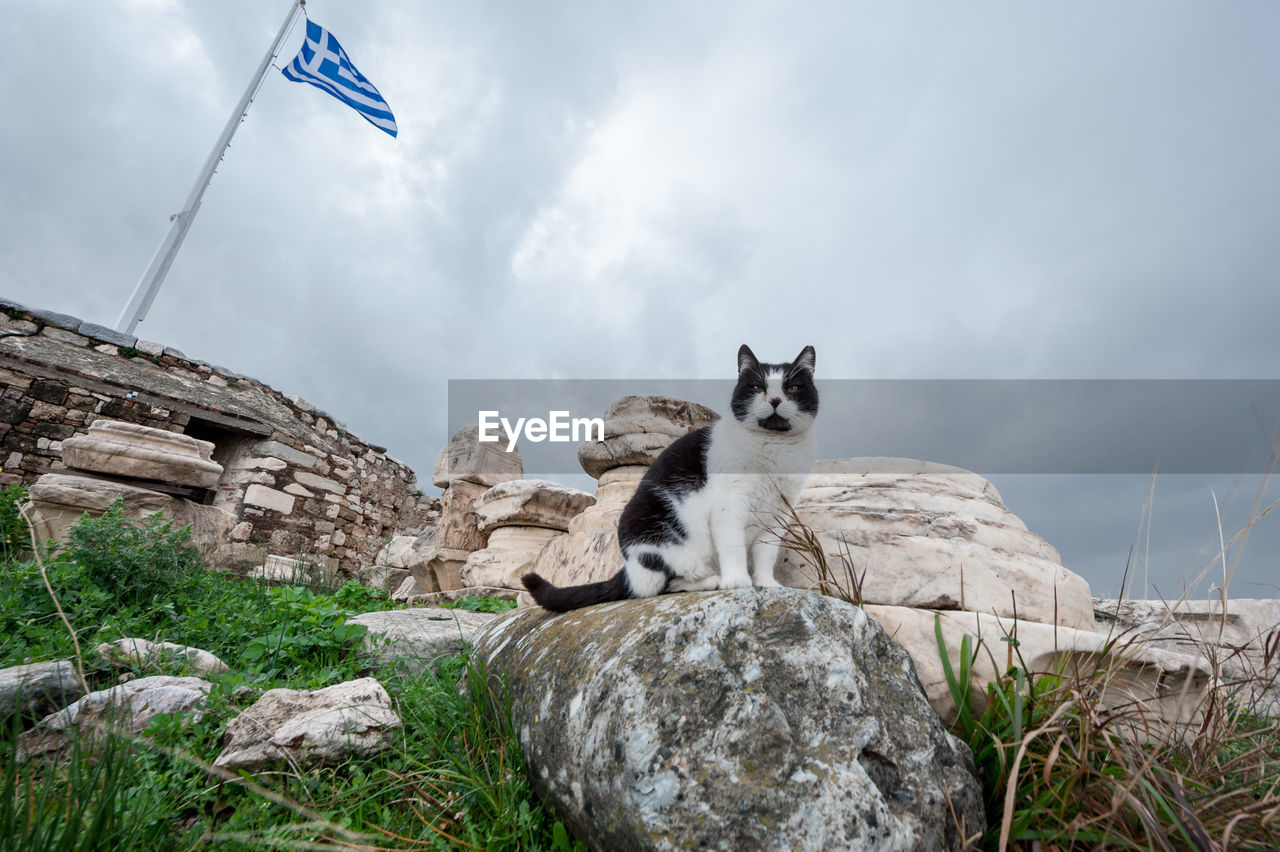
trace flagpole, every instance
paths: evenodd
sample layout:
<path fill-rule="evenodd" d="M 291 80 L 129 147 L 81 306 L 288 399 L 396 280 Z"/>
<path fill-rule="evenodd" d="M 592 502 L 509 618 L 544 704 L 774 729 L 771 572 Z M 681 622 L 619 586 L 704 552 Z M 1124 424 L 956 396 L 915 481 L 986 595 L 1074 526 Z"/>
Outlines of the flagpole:
<path fill-rule="evenodd" d="M 137 326 L 147 313 L 181 245 L 200 206 L 203 195 L 234 134 L 245 117 L 253 99 L 305 0 L 292 0 L 288 15 L 210 153 L 181 211 L 171 217 L 171 228 L 155 254 L 116 323 L 116 330 L 132 335 Z"/>

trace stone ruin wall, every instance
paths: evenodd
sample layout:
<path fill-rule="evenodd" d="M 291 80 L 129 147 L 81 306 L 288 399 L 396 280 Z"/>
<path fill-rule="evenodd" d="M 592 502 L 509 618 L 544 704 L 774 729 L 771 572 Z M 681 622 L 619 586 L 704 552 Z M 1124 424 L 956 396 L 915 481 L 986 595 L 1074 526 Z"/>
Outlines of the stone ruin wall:
<path fill-rule="evenodd" d="M 32 483 L 44 472 L 65 470 L 60 453 L 63 440 L 85 432 L 96 419 L 120 420 L 214 441 L 214 458 L 225 470 L 209 502 L 232 513 L 237 523 L 217 558 L 218 567 L 244 569 L 262 565 L 268 554 L 324 563 L 345 576 L 364 577 L 391 534 L 415 534 L 431 527 L 439 516 L 438 501 L 420 493 L 414 471 L 298 397 L 290 398 L 252 378 L 190 358 L 179 351 L 65 315 L 31 309 L 0 300 L 0 483 Z"/>

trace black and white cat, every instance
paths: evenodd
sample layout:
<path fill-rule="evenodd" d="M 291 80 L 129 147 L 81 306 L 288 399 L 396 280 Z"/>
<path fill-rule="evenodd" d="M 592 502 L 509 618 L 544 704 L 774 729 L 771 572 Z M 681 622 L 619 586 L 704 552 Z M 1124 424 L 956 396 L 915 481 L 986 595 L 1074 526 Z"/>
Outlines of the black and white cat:
<path fill-rule="evenodd" d="M 624 561 L 621 571 L 607 581 L 571 587 L 555 587 L 536 573 L 525 574 L 521 580 L 540 606 L 561 613 L 597 603 L 676 592 L 778 585 L 773 574 L 781 549 L 773 529 L 786 510 L 784 500 L 795 501 L 816 458 L 813 424 L 818 408 L 818 394 L 814 385 L 815 349 L 808 345 L 792 363 L 761 364 L 745 344 L 738 352 L 738 379 L 730 404 L 731 415 L 677 439 L 652 464 L 620 517 L 618 535 Z"/>

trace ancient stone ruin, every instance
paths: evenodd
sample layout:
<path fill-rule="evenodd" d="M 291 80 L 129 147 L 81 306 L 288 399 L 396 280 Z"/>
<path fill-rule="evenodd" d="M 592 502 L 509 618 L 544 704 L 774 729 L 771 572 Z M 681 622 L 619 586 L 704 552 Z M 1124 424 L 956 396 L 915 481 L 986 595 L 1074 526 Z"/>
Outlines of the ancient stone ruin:
<path fill-rule="evenodd" d="M 189 357 L 178 351 L 66 315 L 30 309 L 0 299 L 0 481 L 34 486 L 43 475 L 78 470 L 73 480 L 49 480 L 37 488 L 50 531 L 73 511 L 98 511 L 111 501 L 94 478 L 112 477 L 111 493 L 124 493 L 133 513 L 172 509 L 179 524 L 229 515 L 233 527 L 210 557 L 216 566 L 246 571 L 264 565 L 270 557 L 320 565 L 333 574 L 364 579 L 390 535 L 416 535 L 434 526 L 439 505 L 419 491 L 413 471 L 302 399 L 287 396 L 254 379 Z M 77 442 L 97 420 L 117 424 L 96 429 L 99 453 Z M 128 431 L 134 425 L 178 436 L 170 442 L 151 433 Z M 179 481 L 202 464 L 206 479 Z M 173 460 L 177 468 L 162 469 L 159 456 Z"/>

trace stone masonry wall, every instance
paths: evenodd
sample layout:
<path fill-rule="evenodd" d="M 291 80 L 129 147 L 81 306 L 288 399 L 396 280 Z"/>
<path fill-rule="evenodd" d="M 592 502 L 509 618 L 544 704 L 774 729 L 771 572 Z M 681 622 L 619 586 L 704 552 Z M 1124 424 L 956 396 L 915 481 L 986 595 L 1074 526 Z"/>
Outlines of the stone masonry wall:
<path fill-rule="evenodd" d="M 44 471 L 65 469 L 60 456 L 62 440 L 85 431 L 95 419 L 121 420 L 192 435 L 215 443 L 214 459 L 226 469 L 211 500 L 238 518 L 231 540 L 220 552 L 218 561 L 224 568 L 260 566 L 268 553 L 323 562 L 347 576 L 363 576 L 391 534 L 418 534 L 438 519 L 438 501 L 420 494 L 413 471 L 300 398 L 288 397 L 256 380 L 185 356 L 179 351 L 65 315 L 29 309 L 0 298 L 0 483 L 31 483 Z"/>

